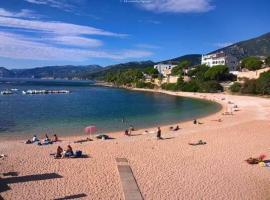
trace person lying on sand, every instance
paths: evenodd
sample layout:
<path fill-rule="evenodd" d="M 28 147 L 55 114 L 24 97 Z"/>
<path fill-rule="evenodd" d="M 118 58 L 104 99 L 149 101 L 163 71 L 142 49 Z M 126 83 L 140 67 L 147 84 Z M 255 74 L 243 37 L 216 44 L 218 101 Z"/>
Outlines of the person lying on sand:
<path fill-rule="evenodd" d="M 215 120 L 211 120 L 213 121 L 222 122 L 222 119 L 217 119 Z"/>
<path fill-rule="evenodd" d="M 172 130 L 174 131 L 178 131 L 180 129 L 178 125 Z"/>
<path fill-rule="evenodd" d="M 93 140 L 87 137 L 86 139 L 83 139 L 79 140 L 73 142 L 75 143 L 81 143 L 86 142 L 93 141 Z"/>
<path fill-rule="evenodd" d="M 196 143 L 189 143 L 187 144 L 195 146 L 198 145 L 205 145 L 207 143 L 202 141 L 202 140 L 200 140 Z"/>
<path fill-rule="evenodd" d="M 257 164 L 261 162 L 264 162 L 264 160 L 266 156 L 264 155 L 260 155 L 259 157 L 255 158 L 251 157 L 246 160 L 245 161 L 249 164 Z"/>

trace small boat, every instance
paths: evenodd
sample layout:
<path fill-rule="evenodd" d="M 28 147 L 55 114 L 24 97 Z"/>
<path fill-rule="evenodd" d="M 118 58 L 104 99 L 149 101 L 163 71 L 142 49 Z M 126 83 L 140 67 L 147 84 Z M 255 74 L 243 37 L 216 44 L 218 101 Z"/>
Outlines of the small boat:
<path fill-rule="evenodd" d="M 1 91 L 0 94 L 3 95 L 9 95 L 14 94 L 9 90 L 3 90 L 5 91 Z"/>
<path fill-rule="evenodd" d="M 26 91 L 22 91 L 22 94 L 26 95 L 25 94 L 31 95 L 36 94 L 67 94 L 71 92 L 68 90 L 28 90 Z"/>
<path fill-rule="evenodd" d="M 15 91 L 15 92 L 19 90 L 16 88 L 12 88 L 11 91 Z"/>

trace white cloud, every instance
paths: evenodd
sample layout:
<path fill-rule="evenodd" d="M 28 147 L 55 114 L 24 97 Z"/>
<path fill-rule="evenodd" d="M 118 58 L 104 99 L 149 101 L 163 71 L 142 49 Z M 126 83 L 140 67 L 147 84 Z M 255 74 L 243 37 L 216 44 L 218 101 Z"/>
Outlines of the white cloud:
<path fill-rule="evenodd" d="M 70 61 L 83 61 L 92 58 L 103 58 L 121 60 L 121 59 L 140 58 L 152 55 L 152 52 L 144 50 L 129 49 L 119 50 L 112 50 L 108 51 L 100 49 L 93 50 L 92 48 L 102 46 L 104 42 L 99 39 L 89 38 L 91 36 L 96 36 L 117 37 L 121 38 L 128 35 L 124 34 L 116 33 L 93 27 L 62 22 L 52 21 L 47 21 L 18 18 L 25 16 L 27 12 L 20 12 L 18 13 L 6 11 L 5 9 L 0 9 L 0 57 L 15 59 L 38 60 Z"/>
<path fill-rule="evenodd" d="M 0 8 L 0 16 L 9 17 L 13 17 L 18 18 L 22 17 L 23 18 L 36 18 L 40 16 L 38 15 L 34 12 L 30 10 L 26 9 L 22 9 L 20 12 L 14 12 L 6 10 L 7 9 Z"/>
<path fill-rule="evenodd" d="M 50 38 L 48 39 L 59 44 L 74 46 L 85 47 L 98 47 L 103 45 L 103 42 L 99 40 L 95 39 L 88 38 L 77 36 L 55 36 L 57 37 Z"/>
<path fill-rule="evenodd" d="M 91 35 L 95 35 L 114 36 L 119 36 L 117 37 L 127 36 L 124 34 L 120 34 L 107 31 L 88 26 L 78 25 L 69 23 L 59 22 L 44 21 L 38 20 L 34 20 L 20 19 L 8 17 L 1 17 L 0 15 L 0 26 L 6 27 L 23 29 L 27 29 L 46 32 L 49 33 L 61 34 L 66 35 L 84 35 L 82 34 Z"/>
<path fill-rule="evenodd" d="M 150 0 L 152 1 L 147 1 L 144 3 L 140 3 L 140 7 L 141 7 L 147 10 L 160 13 L 170 12 L 171 13 L 185 13 L 196 12 L 194 13 L 201 12 L 206 12 L 213 9 L 214 7 L 211 3 L 212 0 Z"/>
<path fill-rule="evenodd" d="M 60 9 L 67 11 L 69 11 L 74 8 L 73 7 L 72 5 L 66 2 L 66 0 L 25 0 L 26 2 L 34 4 L 44 5 L 48 5 L 48 6 Z"/>
<path fill-rule="evenodd" d="M 233 42 L 222 42 L 218 43 L 215 43 L 214 45 L 219 48 L 221 48 L 229 46 L 233 44 Z"/>
<path fill-rule="evenodd" d="M 139 58 L 149 56 L 153 54 L 149 51 L 139 50 L 124 50 L 115 52 L 109 51 L 84 49 L 66 48 L 57 47 L 49 44 L 40 42 L 34 41 L 30 38 L 18 34 L 3 32 L 0 31 L 0 57 L 3 57 L 17 59 L 38 60 L 73 61 L 81 61 L 86 60 L 92 58 L 106 58 L 119 60 L 124 59 L 135 58 Z"/>

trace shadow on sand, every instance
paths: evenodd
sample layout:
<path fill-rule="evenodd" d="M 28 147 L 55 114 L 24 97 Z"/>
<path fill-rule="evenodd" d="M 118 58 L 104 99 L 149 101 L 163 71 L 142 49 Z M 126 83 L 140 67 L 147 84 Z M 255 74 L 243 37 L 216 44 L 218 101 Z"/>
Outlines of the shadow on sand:
<path fill-rule="evenodd" d="M 5 176 L 12 176 L 14 177 L 10 177 L 2 179 L 0 177 L 0 193 L 12 189 L 7 185 L 9 184 L 20 183 L 34 181 L 47 180 L 51 179 L 62 178 L 62 176 L 58 174 L 54 173 L 49 173 L 32 175 L 20 176 L 18 176 L 18 172 L 10 172 L 2 174 Z M 0 200 L 4 198 L 0 196 Z"/>
<path fill-rule="evenodd" d="M 63 200 L 72 199 L 76 199 L 84 197 L 87 197 L 87 195 L 83 193 L 79 194 L 73 195 L 63 197 L 61 198 L 57 198 L 53 200 Z"/>

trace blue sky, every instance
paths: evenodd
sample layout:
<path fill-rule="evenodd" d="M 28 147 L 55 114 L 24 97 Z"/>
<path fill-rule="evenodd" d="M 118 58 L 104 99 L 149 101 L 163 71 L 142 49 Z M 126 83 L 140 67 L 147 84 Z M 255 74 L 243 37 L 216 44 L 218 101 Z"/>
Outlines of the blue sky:
<path fill-rule="evenodd" d="M 51 65 L 59 65 L 72 64 L 76 65 L 97 64 L 104 66 L 122 62 L 148 60 L 158 61 L 193 53 L 205 53 L 230 44 L 236 42 L 254 37 L 269 32 L 270 11 L 270 0 L 264 0 L 135 0 L 0 0 L 0 65 L 9 68 L 27 68 Z"/>

